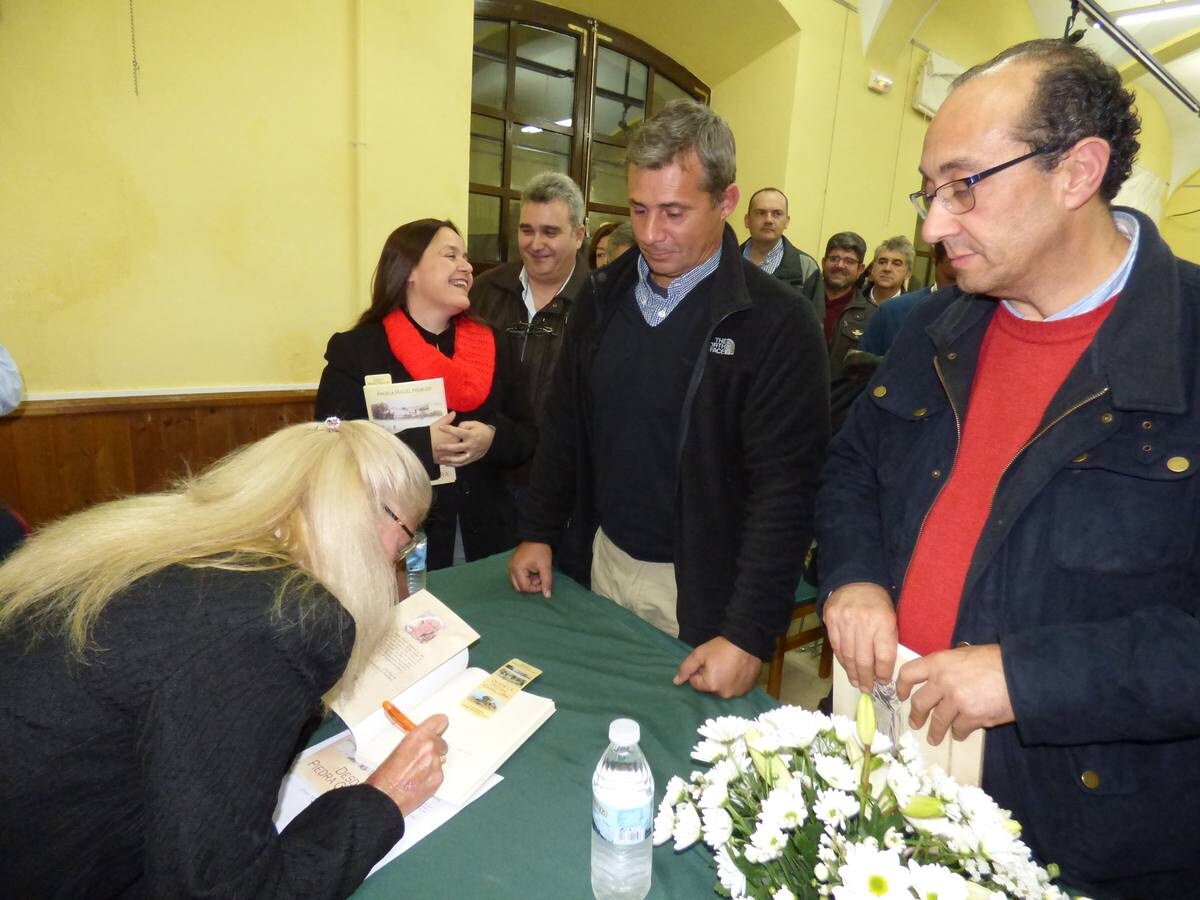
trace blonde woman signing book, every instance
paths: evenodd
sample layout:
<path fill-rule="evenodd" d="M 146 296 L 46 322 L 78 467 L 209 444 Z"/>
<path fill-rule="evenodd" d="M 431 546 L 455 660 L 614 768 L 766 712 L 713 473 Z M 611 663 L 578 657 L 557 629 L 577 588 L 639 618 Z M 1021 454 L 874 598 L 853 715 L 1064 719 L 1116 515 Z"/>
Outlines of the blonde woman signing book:
<path fill-rule="evenodd" d="M 516 377 L 519 365 L 512 342 L 496 341 L 493 330 L 468 314 L 473 273 L 462 237 L 452 222 L 425 218 L 400 226 L 387 238 L 374 275 L 371 304 L 352 330 L 331 336 L 316 401 L 316 418 L 367 419 L 364 383 L 369 376 L 386 375 L 395 383 L 441 377 L 450 413 L 429 428 L 411 428 L 398 435 L 416 452 L 433 475 L 437 464 L 457 467 L 455 481 L 437 486 L 426 530 L 429 538 L 428 567 L 435 569 L 501 552 L 515 546 L 515 504 L 504 474 L 531 459 L 537 439 L 528 402 Z"/>
<path fill-rule="evenodd" d="M 331 898 L 348 896 L 404 831 L 404 819 L 442 783 L 445 716 L 432 716 L 412 731 L 364 784 L 328 791 L 279 834 L 271 823 L 281 780 L 321 707 L 321 695 L 365 664 L 398 598 L 396 567 L 431 500 L 428 479 L 416 456 L 384 430 L 367 422 L 294 425 L 235 453 L 171 492 L 126 498 L 71 516 L 38 532 L 0 568 L 0 816 L 2 893 L 14 897 Z"/>

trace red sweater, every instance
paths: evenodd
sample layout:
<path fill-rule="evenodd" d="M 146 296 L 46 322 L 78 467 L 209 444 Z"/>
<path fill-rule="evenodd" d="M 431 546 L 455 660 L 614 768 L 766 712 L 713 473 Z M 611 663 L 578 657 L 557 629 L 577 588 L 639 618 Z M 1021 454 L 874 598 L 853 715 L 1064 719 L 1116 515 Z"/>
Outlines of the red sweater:
<path fill-rule="evenodd" d="M 966 576 L 977 542 L 991 511 L 992 500 L 1002 474 L 1039 427 L 1049 403 L 1115 304 L 1110 300 L 1095 310 L 1057 322 L 1031 321 L 1018 318 L 1002 306 L 996 312 L 984 338 L 962 430 L 961 443 L 948 482 L 935 501 L 921 530 L 902 588 L 898 610 L 899 642 L 923 655 L 950 647 Z"/>

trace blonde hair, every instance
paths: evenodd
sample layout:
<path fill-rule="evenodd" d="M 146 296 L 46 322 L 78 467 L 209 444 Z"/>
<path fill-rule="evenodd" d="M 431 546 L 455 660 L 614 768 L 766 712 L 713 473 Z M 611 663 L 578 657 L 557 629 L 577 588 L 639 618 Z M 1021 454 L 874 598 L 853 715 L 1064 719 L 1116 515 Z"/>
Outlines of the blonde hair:
<path fill-rule="evenodd" d="M 295 424 L 230 454 L 200 474 L 182 479 L 172 490 L 115 500 L 63 519 L 34 534 L 0 569 L 0 630 L 28 624 L 33 639 L 62 633 L 80 658 L 89 647 L 92 630 L 108 602 L 138 579 L 174 564 L 254 572 L 292 566 L 299 570 L 282 578 L 275 602 L 279 603 L 294 578 L 308 576 L 323 585 L 352 614 L 357 630 L 347 674 L 357 673 L 380 636 L 399 597 L 395 564 L 387 555 L 378 532 L 384 505 L 414 524 L 424 518 L 432 498 L 426 471 L 411 450 L 384 429 L 365 421 L 345 421 L 335 427 L 325 424 Z"/>

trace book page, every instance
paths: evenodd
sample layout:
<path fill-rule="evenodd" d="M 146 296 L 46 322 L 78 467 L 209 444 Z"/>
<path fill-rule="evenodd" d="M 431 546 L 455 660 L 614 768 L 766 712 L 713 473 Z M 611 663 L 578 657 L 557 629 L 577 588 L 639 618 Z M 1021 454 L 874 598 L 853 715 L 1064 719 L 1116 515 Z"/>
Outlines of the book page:
<path fill-rule="evenodd" d="M 416 683 L 478 639 L 478 633 L 426 589 L 407 597 L 393 609 L 391 627 L 384 635 L 364 670 L 353 683 L 340 682 L 324 699 L 354 732 L 359 724 L 381 709 L 382 701 L 391 699 Z"/>
<path fill-rule="evenodd" d="M 369 420 L 395 434 L 410 428 L 427 427 L 447 413 L 448 407 L 446 402 L 443 379 L 438 378 L 396 383 L 372 383 L 369 379 L 377 376 L 368 376 L 368 383 L 364 385 L 364 394 Z M 436 485 L 453 482 L 457 476 L 454 467 L 442 465 L 440 477 L 430 483 Z"/>
<path fill-rule="evenodd" d="M 423 702 L 402 710 L 416 723 L 435 713 L 447 714 L 449 724 L 443 736 L 448 745 L 447 759 L 443 767 L 444 781 L 435 796 L 455 804 L 463 804 L 554 712 L 554 701 L 523 691 L 516 693 L 491 717 L 482 717 L 463 707 L 462 703 L 490 674 L 481 669 L 468 668 Z M 356 759 L 372 767 L 387 756 L 403 737 L 401 729 L 389 723 L 390 730 L 375 733 L 356 746 Z"/>
<path fill-rule="evenodd" d="M 919 685 L 915 687 L 908 701 L 900 701 L 895 690 L 895 678 L 901 665 L 920 656 L 916 652 L 902 645 L 898 645 L 896 666 L 892 682 L 877 682 L 872 693 L 875 702 L 877 731 L 888 736 L 894 743 L 905 732 L 913 731 L 917 746 L 926 767 L 939 766 L 960 784 L 980 786 L 982 773 L 985 729 L 976 729 L 963 741 L 958 741 L 948 732 L 941 744 L 935 747 L 928 742 L 928 729 L 931 721 L 928 717 L 923 727 L 914 731 L 909 725 L 911 699 L 920 689 Z M 845 670 L 835 655 L 833 663 L 833 712 L 851 719 L 856 717 L 859 692 L 850 682 Z"/>
<path fill-rule="evenodd" d="M 361 783 L 373 770 L 360 764 L 354 756 L 354 744 L 349 731 L 343 731 L 305 751 L 295 762 L 282 782 L 276 810 L 273 819 L 278 832 L 282 832 L 291 820 L 323 793 L 337 787 Z M 404 837 L 378 861 L 369 874 L 373 874 L 447 821 L 463 807 L 453 804 L 434 796 L 406 817 Z M 500 782 L 502 776 L 492 775 L 466 802 L 472 802 Z"/>

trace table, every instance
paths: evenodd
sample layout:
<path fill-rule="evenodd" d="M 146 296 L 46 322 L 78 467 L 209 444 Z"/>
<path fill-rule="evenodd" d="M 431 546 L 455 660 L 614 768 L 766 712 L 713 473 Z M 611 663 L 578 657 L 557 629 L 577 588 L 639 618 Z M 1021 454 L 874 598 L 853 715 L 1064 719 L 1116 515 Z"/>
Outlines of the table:
<path fill-rule="evenodd" d="M 691 648 L 556 572 L 552 599 L 514 593 L 508 581 L 506 554 L 430 574 L 428 588 L 476 629 L 482 637 L 470 649 L 471 664 L 490 671 L 516 656 L 544 670 L 529 690 L 554 699 L 558 711 L 499 769 L 505 780 L 369 880 L 353 895 L 358 900 L 390 898 L 556 898 L 590 898 L 591 773 L 606 747 L 609 721 L 625 715 L 641 724 L 641 745 L 654 773 L 657 803 L 670 776 L 686 776 L 700 765 L 690 760 L 690 750 L 699 739 L 696 729 L 705 719 L 720 715 L 755 716 L 779 704 L 758 687 L 742 698 L 725 700 L 671 684 L 672 675 Z M 670 843 L 654 848 L 651 898 L 686 898 L 714 896 L 715 877 L 707 850 L 699 846 L 676 856 Z M 331 717 L 313 739 L 329 736 L 344 726 Z"/>

